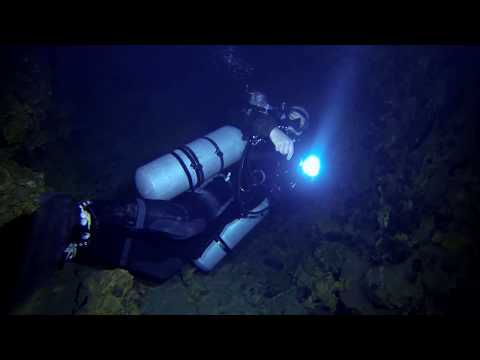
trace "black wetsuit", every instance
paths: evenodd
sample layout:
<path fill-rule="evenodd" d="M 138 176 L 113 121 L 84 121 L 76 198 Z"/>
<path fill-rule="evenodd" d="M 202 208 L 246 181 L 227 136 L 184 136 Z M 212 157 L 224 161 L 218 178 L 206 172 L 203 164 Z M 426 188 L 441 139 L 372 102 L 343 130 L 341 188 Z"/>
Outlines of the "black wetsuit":
<path fill-rule="evenodd" d="M 269 187 L 268 179 L 240 199 L 238 195 L 238 170 L 241 164 L 232 167 L 232 179 L 227 183 L 222 176 L 217 177 L 200 190 L 189 191 L 169 201 L 136 199 L 122 203 L 116 203 L 96 201 L 92 206 L 94 228 L 88 247 L 80 249 L 74 261 L 82 264 L 114 268 L 123 268 L 142 278 L 155 281 L 162 281 L 178 271 L 185 261 L 196 259 L 200 256 L 209 243 L 229 222 L 241 216 L 242 212 L 250 210 L 268 195 Z M 245 138 L 267 138 L 271 130 L 278 125 L 277 120 L 272 116 L 252 110 L 248 112 L 234 125 L 241 129 Z M 250 146 L 248 166 L 243 172 L 249 175 L 260 169 L 267 175 L 270 171 L 271 159 L 276 153 L 269 139 L 252 148 Z"/>

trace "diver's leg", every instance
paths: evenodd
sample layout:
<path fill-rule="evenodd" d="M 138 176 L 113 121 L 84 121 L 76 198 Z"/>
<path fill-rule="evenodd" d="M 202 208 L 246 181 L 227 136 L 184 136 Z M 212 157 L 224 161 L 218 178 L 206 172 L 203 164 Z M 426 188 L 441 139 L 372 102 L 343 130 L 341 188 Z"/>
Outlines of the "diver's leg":
<path fill-rule="evenodd" d="M 171 239 L 164 234 L 157 232 L 148 231 L 136 232 L 127 232 L 118 227 L 104 226 L 99 232 L 88 247 L 80 251 L 73 261 L 79 264 L 105 269 L 121 268 L 129 271 L 132 275 L 137 276 L 145 280 L 156 281 L 156 282 L 165 280 L 179 271 L 184 262 L 182 259 L 182 243 Z"/>
<path fill-rule="evenodd" d="M 158 201 L 146 200 L 138 198 L 123 202 L 106 200 L 96 201 L 89 205 L 92 221 L 91 236 L 88 242 L 88 246 L 79 248 L 74 261 L 92 266 L 112 267 L 127 267 L 128 259 L 143 262 L 153 253 L 152 261 L 165 261 L 168 257 L 173 256 L 172 252 L 181 253 L 181 244 L 175 245 L 177 239 L 186 239 L 203 231 L 207 225 L 204 217 L 192 217 L 194 205 L 190 204 L 179 204 L 168 201 Z"/>
<path fill-rule="evenodd" d="M 147 226 L 152 224 L 153 214 L 165 217 L 174 217 L 175 211 L 180 211 L 166 203 L 159 202 L 157 207 L 148 206 L 149 212 L 145 216 L 145 205 L 142 199 L 123 203 L 104 201 L 92 204 L 91 209 L 94 219 L 92 235 L 87 247 L 79 248 L 76 256 L 72 261 L 84 265 L 100 268 L 122 268 L 143 279 L 157 282 L 165 280 L 179 271 L 184 262 L 181 258 L 182 250 L 182 243 L 174 240 L 165 232 Z"/>
<path fill-rule="evenodd" d="M 137 207 L 135 199 L 123 201 L 96 200 L 91 203 L 87 209 L 91 219 L 90 236 L 87 241 L 87 246 L 77 246 L 76 256 L 71 260 L 77 263 L 100 268 L 116 268 L 121 267 L 121 258 L 126 239 L 128 232 L 135 228 L 137 213 Z"/>
<path fill-rule="evenodd" d="M 96 232 L 92 238 L 91 245 L 80 254 L 79 260 L 90 265 L 101 264 L 125 269 L 134 275 L 146 280 L 158 282 L 164 281 L 179 271 L 185 262 L 188 248 L 186 239 L 203 231 L 206 225 L 204 217 L 192 217 L 194 204 L 179 204 L 172 201 L 148 200 L 138 198 L 129 202 L 102 202 L 91 206 L 97 220 Z"/>
<path fill-rule="evenodd" d="M 186 259 L 190 259 L 193 254 L 198 254 L 206 243 L 201 239 L 201 235 L 207 228 L 209 224 L 223 213 L 233 199 L 233 193 L 231 184 L 220 176 L 206 186 L 194 192 L 186 193 L 173 201 L 147 200 L 138 198 L 134 201 L 122 203 L 101 203 L 93 207 L 99 226 L 86 255 L 80 258 L 85 262 L 107 264 L 112 267 L 121 267 L 136 275 L 153 280 L 158 281 L 169 277 L 180 270 Z M 102 238 L 98 242 L 94 242 L 95 238 Z"/>
<path fill-rule="evenodd" d="M 135 276 L 145 280 L 157 282 L 162 282 L 179 272 L 185 263 L 184 248 L 184 242 L 179 242 L 171 239 L 160 233 L 146 232 L 139 233 L 134 237 L 126 239 L 121 259 L 121 267 L 125 269 Z"/>
<path fill-rule="evenodd" d="M 219 175 L 200 188 L 196 189 L 192 192 L 186 192 L 175 199 L 176 203 L 188 208 L 192 218 L 198 218 L 202 217 L 209 223 L 217 219 L 233 200 L 234 198 L 234 188 L 230 181 L 226 179 L 223 175 Z"/>
<path fill-rule="evenodd" d="M 231 184 L 219 175 L 204 187 L 197 189 L 193 192 L 187 192 L 170 201 L 137 199 L 138 208 L 137 227 L 150 230 L 166 233 L 173 239 L 185 240 L 197 235 L 205 231 L 209 224 L 219 216 L 233 199 L 233 192 Z"/>
<path fill-rule="evenodd" d="M 187 239 L 205 230 L 207 224 L 207 220 L 205 214 L 196 212 L 194 201 L 183 202 L 137 199 L 138 207 L 138 216 L 137 227 L 143 229 L 154 232 L 160 232 L 166 234 L 173 239 L 182 240 Z"/>
<path fill-rule="evenodd" d="M 168 234 L 175 238 L 189 237 L 189 226 L 194 226 L 190 224 L 193 220 L 191 214 L 192 212 L 190 204 L 177 204 L 172 201 L 156 200 L 148 200 L 141 198 L 137 198 L 130 201 L 119 202 L 117 201 L 94 201 L 92 208 L 96 222 L 100 227 L 104 225 L 109 225 L 155 232 L 160 232 Z"/>

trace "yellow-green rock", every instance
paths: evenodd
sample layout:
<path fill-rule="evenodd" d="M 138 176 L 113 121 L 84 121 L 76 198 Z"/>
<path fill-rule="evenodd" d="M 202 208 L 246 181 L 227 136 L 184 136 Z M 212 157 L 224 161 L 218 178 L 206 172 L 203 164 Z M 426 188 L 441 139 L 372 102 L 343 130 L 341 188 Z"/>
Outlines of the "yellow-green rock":
<path fill-rule="evenodd" d="M 78 314 L 116 315 L 125 314 L 130 315 L 141 314 L 140 308 L 142 299 L 142 292 L 141 285 L 135 283 L 133 276 L 126 271 L 117 269 L 118 270 L 107 270 L 96 272 L 85 281 L 84 288 L 84 296 L 88 296 L 88 300 L 85 306 L 79 310 Z"/>
<path fill-rule="evenodd" d="M 338 303 L 337 292 L 346 290 L 347 286 L 346 282 L 342 279 L 336 280 L 331 272 L 322 271 L 321 267 L 317 264 L 315 260 L 308 258 L 302 266 L 297 271 L 295 275 L 296 279 L 296 285 L 299 287 L 305 287 L 310 290 L 310 294 L 303 305 L 311 311 L 323 310 L 327 310 L 331 312 L 335 312 Z"/>
<path fill-rule="evenodd" d="M 19 216 L 25 214 L 31 214 L 38 208 L 40 195 L 47 190 L 45 183 L 43 174 L 34 172 L 27 168 L 21 166 L 11 160 L 3 158 L 0 161 L 0 226 L 1 226 Z"/>

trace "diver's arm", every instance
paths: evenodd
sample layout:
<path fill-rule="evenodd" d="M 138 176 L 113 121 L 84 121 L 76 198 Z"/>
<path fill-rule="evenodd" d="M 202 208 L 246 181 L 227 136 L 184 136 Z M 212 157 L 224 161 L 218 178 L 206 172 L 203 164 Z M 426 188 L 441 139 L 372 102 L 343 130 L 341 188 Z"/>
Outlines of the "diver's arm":
<path fill-rule="evenodd" d="M 275 127 L 270 131 L 269 137 L 274 145 L 276 150 L 287 157 L 287 161 L 291 159 L 294 153 L 294 144 L 292 140 L 279 128 Z"/>
<path fill-rule="evenodd" d="M 250 112 L 246 111 L 239 119 L 240 120 L 231 124 L 240 129 L 246 138 L 255 137 L 270 139 L 275 147 L 275 150 L 286 156 L 289 161 L 294 154 L 294 146 L 293 142 L 282 130 L 278 128 L 279 124 L 276 117 L 275 117 L 270 114 L 259 113 L 250 109 Z"/>
<path fill-rule="evenodd" d="M 251 119 L 251 126 L 253 135 L 258 137 L 269 138 L 270 134 L 279 124 L 273 116 L 265 114 L 261 114 L 254 119 Z"/>
<path fill-rule="evenodd" d="M 287 156 L 287 160 L 290 160 L 292 158 L 294 151 L 294 144 L 292 140 L 280 129 L 278 127 L 279 124 L 274 116 L 265 114 L 259 116 L 252 122 L 253 134 L 257 136 L 270 139 L 275 147 L 276 151 L 280 152 L 283 155 Z"/>
<path fill-rule="evenodd" d="M 229 114 L 229 124 L 239 128 L 242 132 L 245 138 L 249 138 L 253 136 L 258 137 L 264 138 L 268 138 L 270 133 L 273 128 L 279 125 L 274 117 L 268 114 L 262 114 L 250 108 L 242 110 L 240 113 L 238 111 L 234 113 Z"/>

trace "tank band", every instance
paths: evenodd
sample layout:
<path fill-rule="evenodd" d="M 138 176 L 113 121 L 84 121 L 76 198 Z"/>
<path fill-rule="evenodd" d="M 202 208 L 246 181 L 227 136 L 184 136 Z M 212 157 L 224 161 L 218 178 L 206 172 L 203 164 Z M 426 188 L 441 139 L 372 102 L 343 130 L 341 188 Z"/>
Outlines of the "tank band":
<path fill-rule="evenodd" d="M 196 174 L 197 178 L 197 182 L 195 186 L 196 187 L 201 185 L 204 181 L 204 177 L 203 168 L 194 152 L 186 145 L 182 146 L 177 149 L 181 151 L 188 157 L 191 162 L 190 166 L 193 168 Z"/>
<path fill-rule="evenodd" d="M 175 153 L 176 152 L 171 152 L 171 156 L 172 154 L 177 160 L 181 166 L 185 173 L 187 177 L 189 184 L 191 192 L 192 191 L 194 190 L 193 181 L 190 173 L 187 167 L 183 161 L 180 157 L 180 156 Z"/>
<path fill-rule="evenodd" d="M 221 167 L 220 171 L 223 171 L 224 167 L 224 160 L 223 153 L 216 142 L 211 139 L 211 138 L 204 136 L 202 138 L 208 141 L 214 146 L 216 150 L 215 153 L 219 158 L 221 163 Z"/>
<path fill-rule="evenodd" d="M 232 250 L 224 241 L 220 236 L 216 236 L 218 237 L 214 239 L 227 254 L 231 252 Z"/>

